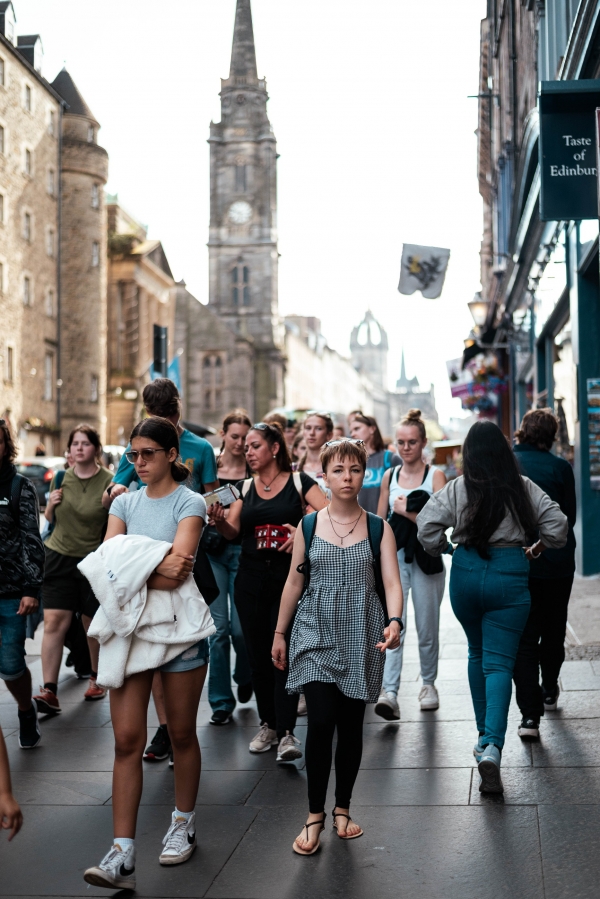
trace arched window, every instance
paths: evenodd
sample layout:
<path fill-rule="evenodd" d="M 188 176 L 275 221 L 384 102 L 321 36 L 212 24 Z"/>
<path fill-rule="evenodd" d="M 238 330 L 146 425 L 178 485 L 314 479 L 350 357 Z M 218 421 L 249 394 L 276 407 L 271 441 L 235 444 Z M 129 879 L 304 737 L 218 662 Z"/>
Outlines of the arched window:
<path fill-rule="evenodd" d="M 232 278 L 232 305 L 237 306 L 243 305 L 248 307 L 251 303 L 250 282 L 250 270 L 248 266 L 239 263 L 231 270 Z"/>
<path fill-rule="evenodd" d="M 247 188 L 246 173 L 246 168 L 245 164 L 235 164 L 235 188 L 236 192 L 241 193 L 245 193 Z"/>
<path fill-rule="evenodd" d="M 202 364 L 203 369 L 202 374 L 202 384 L 204 400 L 204 411 L 209 412 L 220 412 L 223 400 L 222 387 L 224 380 L 224 372 L 223 359 L 220 354 L 210 353 L 204 356 Z"/>

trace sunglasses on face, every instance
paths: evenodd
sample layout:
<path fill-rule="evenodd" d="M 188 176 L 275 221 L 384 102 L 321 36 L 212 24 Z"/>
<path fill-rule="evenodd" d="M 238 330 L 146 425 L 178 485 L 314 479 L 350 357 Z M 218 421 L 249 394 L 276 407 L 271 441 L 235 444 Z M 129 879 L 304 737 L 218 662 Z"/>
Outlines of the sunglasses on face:
<path fill-rule="evenodd" d="M 167 452 L 167 450 L 163 448 L 145 448 L 140 451 L 129 451 L 124 454 L 128 462 L 134 465 L 140 456 L 146 462 L 153 461 L 155 453 L 160 452 Z"/>
<path fill-rule="evenodd" d="M 357 445 L 364 445 L 364 441 L 360 439 L 346 437 L 333 440 L 328 442 L 323 445 L 329 447 L 339 446 L 344 443 L 351 443 Z"/>

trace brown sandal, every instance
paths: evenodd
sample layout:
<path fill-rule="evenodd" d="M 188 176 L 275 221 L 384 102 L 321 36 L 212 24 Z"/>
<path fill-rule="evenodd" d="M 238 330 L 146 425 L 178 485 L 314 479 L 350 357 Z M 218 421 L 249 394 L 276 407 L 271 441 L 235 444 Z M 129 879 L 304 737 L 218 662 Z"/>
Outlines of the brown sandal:
<path fill-rule="evenodd" d="M 334 808 L 332 812 L 333 821 L 332 825 L 340 839 L 349 840 L 361 837 L 365 833 L 361 828 L 358 833 L 347 836 L 340 833 L 337 827 L 336 822 L 336 817 L 342 817 L 346 818 L 348 822 L 353 820 L 350 816 L 343 813 L 336 813 Z"/>
<path fill-rule="evenodd" d="M 309 856 L 317 852 L 320 847 L 320 839 L 317 837 L 317 844 L 310 850 L 302 850 L 297 844 L 295 840 L 292 848 L 298 855 Z M 308 828 L 314 825 L 319 825 L 320 827 L 319 835 L 325 828 L 326 813 L 324 813 L 322 819 L 305 824 L 304 826 L 306 830 L 306 839 L 309 840 L 309 832 Z"/>

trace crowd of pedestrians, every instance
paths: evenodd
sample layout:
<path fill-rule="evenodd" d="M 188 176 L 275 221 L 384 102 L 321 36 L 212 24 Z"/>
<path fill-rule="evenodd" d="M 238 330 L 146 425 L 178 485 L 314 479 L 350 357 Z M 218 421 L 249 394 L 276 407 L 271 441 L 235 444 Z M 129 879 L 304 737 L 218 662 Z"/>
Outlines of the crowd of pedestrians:
<path fill-rule="evenodd" d="M 195 807 L 202 764 L 195 720 L 205 680 L 213 726 L 228 726 L 237 705 L 255 698 L 261 725 L 247 747 L 252 754 L 276 750 L 276 762 L 286 764 L 305 756 L 308 787 L 308 817 L 292 847 L 298 855 L 311 856 L 319 849 L 336 731 L 334 828 L 341 839 L 357 839 L 364 831 L 350 814 L 352 791 L 361 764 L 364 710 L 368 702 L 385 721 L 400 721 L 399 695 L 409 595 L 413 603 L 420 659 L 420 707 L 425 715 L 440 707 L 437 689 L 440 609 L 449 568 L 451 604 L 468 640 L 468 673 L 477 731 L 474 751 L 482 792 L 502 792 L 501 762 L 514 677 L 522 738 L 537 738 L 543 712 L 557 707 L 568 603 L 574 575 L 575 492 L 571 466 L 551 452 L 558 424 L 551 410 L 533 410 L 525 415 L 512 448 L 496 424 L 485 420 L 472 425 L 463 445 L 463 474 L 450 480 L 429 461 L 426 426 L 418 410 L 410 410 L 396 427 L 393 449 L 374 418 L 356 409 L 344 422 L 325 411 L 309 410 L 300 422 L 275 413 L 256 424 L 239 408 L 223 419 L 220 450 L 182 427 L 178 390 L 169 379 L 157 379 L 143 390 L 145 417 L 136 425 L 115 473 L 102 467 L 99 433 L 82 422 L 68 437 L 68 467 L 55 475 L 49 490 L 43 543 L 36 490 L 13 466 L 18 451 L 8 423 L 0 419 L 0 675 L 17 704 L 20 748 L 33 750 L 43 738 L 38 717 L 60 713 L 59 673 L 69 629 L 78 625 L 87 636 L 89 654 L 76 670 L 89 681 L 82 700 L 109 702 L 115 741 L 113 776 L 113 842 L 104 857 L 83 875 L 88 883 L 112 889 L 136 888 L 136 824 L 145 764 L 168 759 L 174 770 L 174 807 L 158 859 L 163 866 L 186 862 L 196 847 Z M 35 694 L 25 659 L 26 621 L 39 612 L 43 604 L 42 683 Z M 23 818 L 12 794 L 6 749 L 0 733 L 0 824 L 15 836 Z M 148 705 L 152 695 L 160 724 L 146 747 Z M 308 714 L 305 746 L 294 732 L 298 714 Z"/>

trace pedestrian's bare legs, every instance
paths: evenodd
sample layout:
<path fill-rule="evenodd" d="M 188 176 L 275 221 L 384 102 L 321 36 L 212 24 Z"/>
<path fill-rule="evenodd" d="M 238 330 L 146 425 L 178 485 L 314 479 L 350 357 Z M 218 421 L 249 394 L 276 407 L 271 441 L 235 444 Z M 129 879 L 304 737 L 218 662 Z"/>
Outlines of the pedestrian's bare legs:
<path fill-rule="evenodd" d="M 135 838 L 137 814 L 141 797 L 143 781 L 142 758 L 147 736 L 147 713 L 151 689 L 153 671 L 147 671 L 132 675 L 126 679 L 122 687 L 110 691 L 110 707 L 115 739 L 115 759 L 113 773 L 113 789 L 112 794 L 113 810 L 114 836 L 129 838 Z"/>
<path fill-rule="evenodd" d="M 207 671 L 207 664 L 186 672 L 163 672 L 162 676 L 168 731 L 173 751 L 175 782 L 176 806 L 180 812 L 193 812 L 196 803 L 201 769 L 201 756 L 196 730 L 196 721 L 199 703 Z"/>
<path fill-rule="evenodd" d="M 90 655 L 91 667 L 92 671 L 97 673 L 99 660 L 99 644 L 96 639 L 87 637 L 87 641 Z M 86 635 L 87 635 L 92 620 L 89 616 L 82 614 L 81 619 Z"/>
<path fill-rule="evenodd" d="M 163 726 L 167 724 L 167 718 L 165 704 L 162 676 L 160 671 L 156 671 L 152 683 L 152 695 L 155 707 L 159 725 Z"/>
<path fill-rule="evenodd" d="M 8 680 L 4 682 L 7 688 L 17 702 L 20 711 L 25 712 L 30 711 L 32 704 L 32 684 L 31 673 L 27 667 L 24 672 L 17 678 L 12 680 Z"/>
<path fill-rule="evenodd" d="M 43 677 L 45 683 L 57 683 L 61 664 L 65 638 L 71 622 L 73 613 L 68 610 L 44 609 L 44 630 L 41 653 Z"/>

